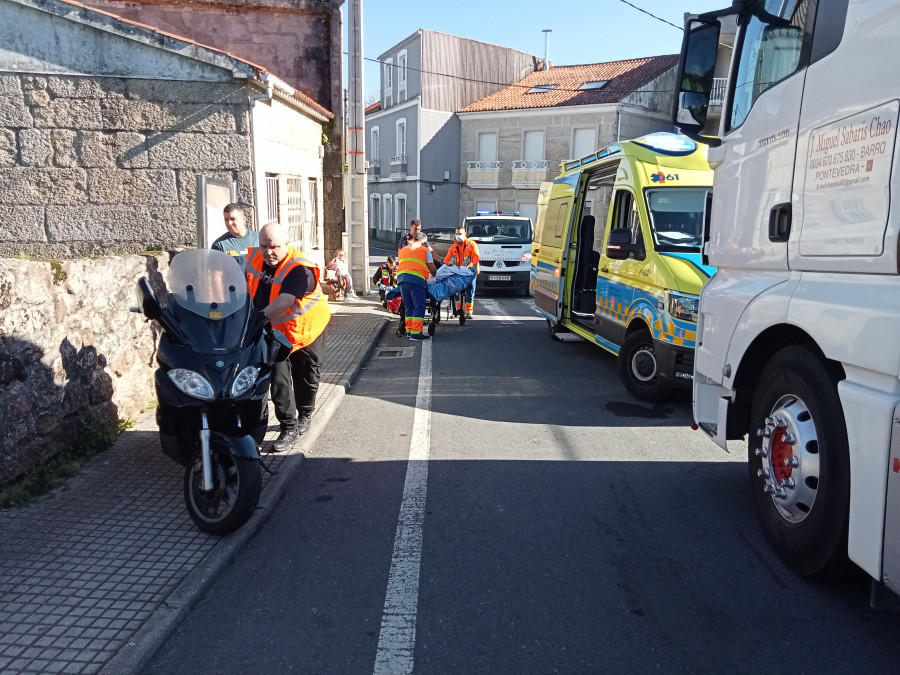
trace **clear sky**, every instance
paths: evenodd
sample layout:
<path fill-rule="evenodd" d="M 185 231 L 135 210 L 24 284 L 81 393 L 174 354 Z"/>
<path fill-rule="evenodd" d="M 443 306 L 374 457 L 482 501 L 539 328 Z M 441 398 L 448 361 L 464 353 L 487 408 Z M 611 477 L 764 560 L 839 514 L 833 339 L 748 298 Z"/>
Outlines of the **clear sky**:
<path fill-rule="evenodd" d="M 679 53 L 683 31 L 648 15 L 619 0 L 363 0 L 363 57 L 373 59 L 420 28 L 424 28 L 513 48 L 541 57 L 545 54 L 545 36 L 542 29 L 550 29 L 550 60 L 555 65 L 586 64 L 657 55 Z M 682 25 L 684 12 L 698 13 L 730 6 L 730 0 L 628 0 L 634 5 L 678 26 Z M 379 73 L 377 64 L 366 60 L 364 75 L 365 99 L 377 99 Z M 346 30 L 349 4 L 343 4 L 346 52 Z"/>

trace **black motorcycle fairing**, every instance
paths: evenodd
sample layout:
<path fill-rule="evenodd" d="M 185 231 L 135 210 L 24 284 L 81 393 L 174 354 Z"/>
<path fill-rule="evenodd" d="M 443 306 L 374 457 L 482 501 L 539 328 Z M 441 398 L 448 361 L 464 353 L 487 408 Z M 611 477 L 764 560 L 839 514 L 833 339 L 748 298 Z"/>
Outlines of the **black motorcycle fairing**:
<path fill-rule="evenodd" d="M 174 337 L 198 354 L 223 354 L 239 349 L 245 344 L 251 317 L 257 313 L 249 303 L 237 311 L 222 318 L 210 318 L 204 317 L 182 307 L 175 302 L 170 294 L 168 303 L 162 311 L 161 324 L 175 333 Z"/>
<path fill-rule="evenodd" d="M 214 430 L 211 434 L 211 442 L 214 448 L 217 445 L 228 449 L 232 455 L 254 459 L 259 457 L 258 448 L 254 439 L 250 435 L 238 436 L 231 436 Z"/>

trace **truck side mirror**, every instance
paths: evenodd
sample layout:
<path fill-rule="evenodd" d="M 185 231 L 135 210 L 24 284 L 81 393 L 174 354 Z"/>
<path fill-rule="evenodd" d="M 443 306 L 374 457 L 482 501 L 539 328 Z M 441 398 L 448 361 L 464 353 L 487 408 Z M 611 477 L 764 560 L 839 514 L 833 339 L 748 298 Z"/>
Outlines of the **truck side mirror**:
<path fill-rule="evenodd" d="M 718 115 L 709 115 L 712 100 L 721 24 L 717 21 L 707 22 L 692 20 L 687 24 L 683 39 L 682 54 L 678 72 L 676 99 L 673 114 L 674 125 L 687 136 L 697 141 L 711 145 L 718 145 L 717 130 L 709 128 L 718 124 Z M 722 101 L 716 100 L 717 105 L 721 105 Z"/>
<path fill-rule="evenodd" d="M 138 282 L 138 287 L 141 300 L 141 310 L 145 317 L 151 320 L 158 320 L 162 314 L 161 306 L 156 298 L 148 279 L 145 277 L 141 277 Z"/>
<path fill-rule="evenodd" d="M 631 237 L 631 230 L 628 228 L 617 228 L 610 231 L 607 243 L 606 255 L 610 258 L 617 260 L 623 260 L 628 258 L 633 254 L 637 254 L 640 249 L 640 245 L 632 242 Z"/>

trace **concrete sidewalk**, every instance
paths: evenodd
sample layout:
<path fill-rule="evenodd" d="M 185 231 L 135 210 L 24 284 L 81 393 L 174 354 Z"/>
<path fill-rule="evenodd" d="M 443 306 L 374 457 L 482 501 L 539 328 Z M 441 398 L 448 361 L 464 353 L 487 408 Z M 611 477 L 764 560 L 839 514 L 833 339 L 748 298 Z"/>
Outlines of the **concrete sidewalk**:
<path fill-rule="evenodd" d="M 183 499 L 183 468 L 166 458 L 160 449 L 153 411 L 145 412 L 134 429 L 124 432 L 112 449 L 94 459 L 61 489 L 29 506 L 0 512 L 0 673 L 138 673 L 215 577 L 264 524 L 302 460 L 302 453 L 312 447 L 377 343 L 391 317 L 375 299 L 331 304 L 333 316 L 326 333 L 327 355 L 311 429 L 289 453 L 268 454 L 278 424 L 270 428 L 262 457 L 274 475 L 265 472 L 260 507 L 242 529 L 223 538 L 205 534 L 195 527 L 186 512 Z"/>

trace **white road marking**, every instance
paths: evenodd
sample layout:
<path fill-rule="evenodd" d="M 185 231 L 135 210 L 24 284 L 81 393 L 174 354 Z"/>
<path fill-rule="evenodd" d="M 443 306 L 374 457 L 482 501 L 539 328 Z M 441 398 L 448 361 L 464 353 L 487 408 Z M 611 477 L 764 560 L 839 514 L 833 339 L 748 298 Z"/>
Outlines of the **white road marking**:
<path fill-rule="evenodd" d="M 413 673 L 418 597 L 430 446 L 432 391 L 432 340 L 422 343 L 422 352 L 409 457 L 388 582 L 374 669 L 375 675 L 397 675 Z"/>
<path fill-rule="evenodd" d="M 531 321 L 542 320 L 538 316 L 514 316 L 506 314 L 503 308 L 497 300 L 492 298 L 480 299 L 476 297 L 475 304 L 476 313 L 475 318 L 476 321 L 479 312 L 483 312 L 492 319 L 506 325 L 516 325 L 520 324 L 524 321 Z"/>

